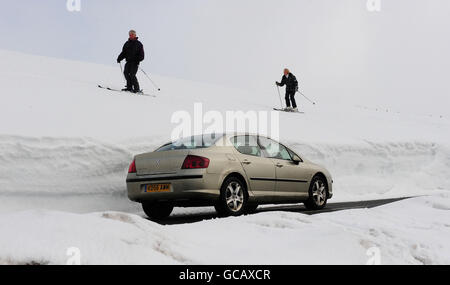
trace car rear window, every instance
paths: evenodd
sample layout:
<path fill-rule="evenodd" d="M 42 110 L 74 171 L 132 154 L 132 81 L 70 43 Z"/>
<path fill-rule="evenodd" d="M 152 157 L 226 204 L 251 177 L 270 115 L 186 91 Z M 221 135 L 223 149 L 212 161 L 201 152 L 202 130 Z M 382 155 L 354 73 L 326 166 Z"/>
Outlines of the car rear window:
<path fill-rule="evenodd" d="M 223 134 L 220 135 L 216 134 L 207 134 L 205 135 L 200 135 L 183 138 L 174 142 L 168 143 L 162 146 L 155 151 L 158 152 L 174 150 L 191 149 L 196 149 L 207 148 L 215 144 L 219 139 L 223 137 Z"/>

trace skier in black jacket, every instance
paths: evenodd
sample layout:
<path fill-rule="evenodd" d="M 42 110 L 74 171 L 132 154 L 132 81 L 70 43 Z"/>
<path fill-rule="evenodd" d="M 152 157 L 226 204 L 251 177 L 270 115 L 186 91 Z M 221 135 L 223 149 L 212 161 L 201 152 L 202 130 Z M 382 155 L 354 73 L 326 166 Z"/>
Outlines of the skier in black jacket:
<path fill-rule="evenodd" d="M 295 76 L 286 68 L 285 70 L 284 68 L 284 74 L 282 78 L 281 83 L 277 82 L 276 81 L 276 85 L 281 87 L 285 85 L 286 85 L 286 93 L 285 97 L 287 109 L 286 107 L 287 112 L 288 111 L 298 111 L 297 106 L 295 99 L 295 95 L 298 90 L 298 82 Z M 291 101 L 292 103 L 292 108 L 291 105 Z"/>
<path fill-rule="evenodd" d="M 126 62 L 124 70 L 124 75 L 126 79 L 127 83 L 126 88 L 121 91 L 130 91 L 136 93 L 141 92 L 138 81 L 136 77 L 140 62 L 144 60 L 144 50 L 143 45 L 138 39 L 136 35 L 136 31 L 130 29 L 129 33 L 129 37 L 128 41 L 124 45 L 122 51 L 118 57 L 116 62 L 120 63 L 124 59 L 126 59 Z"/>

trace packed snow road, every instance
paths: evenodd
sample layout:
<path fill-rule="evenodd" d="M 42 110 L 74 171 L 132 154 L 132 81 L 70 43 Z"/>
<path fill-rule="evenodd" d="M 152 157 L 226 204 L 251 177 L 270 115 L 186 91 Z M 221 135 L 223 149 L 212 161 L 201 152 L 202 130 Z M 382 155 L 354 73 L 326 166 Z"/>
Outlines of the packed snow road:
<path fill-rule="evenodd" d="M 408 198 L 395 198 L 391 199 L 386 199 L 363 201 L 348 202 L 332 203 L 328 203 L 326 207 L 322 210 L 310 211 L 300 204 L 296 205 L 269 205 L 261 206 L 252 214 L 260 213 L 281 211 L 286 212 L 299 213 L 309 215 L 314 215 L 323 213 L 341 211 L 355 209 L 362 209 L 366 208 L 369 209 L 397 202 Z M 158 221 L 159 224 L 166 225 L 170 225 L 192 223 L 219 218 L 213 208 L 205 208 L 201 211 L 199 210 L 196 212 L 185 212 L 179 211 L 179 213 L 170 216 L 169 218 Z"/>

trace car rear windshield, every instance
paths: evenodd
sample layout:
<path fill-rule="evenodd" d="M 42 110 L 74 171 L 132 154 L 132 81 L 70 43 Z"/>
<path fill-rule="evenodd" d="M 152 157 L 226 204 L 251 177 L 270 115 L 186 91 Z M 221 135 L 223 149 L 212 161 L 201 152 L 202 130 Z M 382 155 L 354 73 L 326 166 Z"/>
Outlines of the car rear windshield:
<path fill-rule="evenodd" d="M 209 134 L 205 135 L 200 135 L 183 138 L 174 142 L 168 143 L 162 146 L 156 150 L 158 152 L 174 150 L 190 149 L 194 149 L 207 148 L 215 144 L 219 139 L 223 137 L 223 134 L 219 135 L 215 134 Z"/>

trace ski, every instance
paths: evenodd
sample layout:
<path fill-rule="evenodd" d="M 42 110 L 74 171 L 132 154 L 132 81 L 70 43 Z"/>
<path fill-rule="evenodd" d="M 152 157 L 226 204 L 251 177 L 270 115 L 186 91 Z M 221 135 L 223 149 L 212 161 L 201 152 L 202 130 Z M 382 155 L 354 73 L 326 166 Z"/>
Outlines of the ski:
<path fill-rule="evenodd" d="M 140 96 L 155 97 L 157 96 L 143 93 L 135 93 L 128 91 L 122 91 L 122 90 L 109 87 L 100 85 L 98 85 L 98 89 L 99 88 L 111 91 L 124 93 L 128 93 L 132 95 Z"/>
<path fill-rule="evenodd" d="M 273 110 L 282 112 L 291 113 L 295 113 L 304 114 L 304 112 L 298 111 L 287 111 L 283 109 L 275 108 L 273 108 Z"/>

